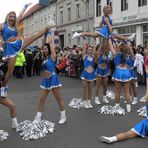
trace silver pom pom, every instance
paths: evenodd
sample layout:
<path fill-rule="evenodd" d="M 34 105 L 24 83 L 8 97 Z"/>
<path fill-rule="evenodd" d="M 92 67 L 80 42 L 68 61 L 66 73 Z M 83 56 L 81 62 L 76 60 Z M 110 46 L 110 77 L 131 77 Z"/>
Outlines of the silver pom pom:
<path fill-rule="evenodd" d="M 9 135 L 8 132 L 4 132 L 4 130 L 0 130 L 0 142 L 2 142 L 7 139 Z"/>
<path fill-rule="evenodd" d="M 146 117 L 147 117 L 147 113 L 146 106 L 145 106 L 143 107 L 142 107 L 138 110 L 137 111 L 139 116 Z"/>
<path fill-rule="evenodd" d="M 125 110 L 119 106 L 110 106 L 106 105 L 102 107 L 98 110 L 99 113 L 107 115 L 125 115 Z"/>
<path fill-rule="evenodd" d="M 115 94 L 111 91 L 108 90 L 106 93 L 106 97 L 109 99 L 115 99 Z"/>
<path fill-rule="evenodd" d="M 34 122 L 27 120 L 24 121 L 20 123 L 19 124 L 16 130 L 18 132 L 20 132 L 20 137 L 21 135 L 22 139 L 27 140 L 33 140 L 45 137 L 48 133 L 50 133 L 54 132 L 55 129 L 54 128 L 55 124 L 50 122 L 46 120 L 42 120 L 39 122 Z"/>
<path fill-rule="evenodd" d="M 68 105 L 69 106 L 76 109 L 83 108 L 84 108 L 84 102 L 81 98 L 77 99 L 79 98 L 73 98 Z"/>

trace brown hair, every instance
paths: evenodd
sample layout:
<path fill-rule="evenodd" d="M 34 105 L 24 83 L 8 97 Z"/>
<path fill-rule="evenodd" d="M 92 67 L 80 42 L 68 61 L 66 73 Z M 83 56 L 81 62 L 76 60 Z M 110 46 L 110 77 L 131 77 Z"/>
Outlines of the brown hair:
<path fill-rule="evenodd" d="M 105 11 L 109 8 L 111 8 L 111 6 L 109 5 L 105 5 L 103 8 L 103 13 L 106 15 L 107 12 Z"/>

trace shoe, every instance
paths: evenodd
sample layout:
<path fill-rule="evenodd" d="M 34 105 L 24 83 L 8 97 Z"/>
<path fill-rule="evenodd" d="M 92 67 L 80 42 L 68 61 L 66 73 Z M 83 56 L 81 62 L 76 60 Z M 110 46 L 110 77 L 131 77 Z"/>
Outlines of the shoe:
<path fill-rule="evenodd" d="M 14 129 L 16 129 L 18 127 L 18 123 L 16 122 L 12 122 L 12 126 L 10 126 Z"/>
<path fill-rule="evenodd" d="M 75 32 L 73 36 L 72 35 L 72 39 L 76 38 L 81 36 L 81 33 Z"/>
<path fill-rule="evenodd" d="M 59 122 L 57 123 L 61 124 L 64 124 L 66 121 L 66 116 L 61 116 Z"/>
<path fill-rule="evenodd" d="M 126 109 L 128 113 L 131 112 L 131 105 L 130 104 L 126 104 Z"/>
<path fill-rule="evenodd" d="M 141 102 L 146 102 L 145 96 L 141 98 L 140 101 Z"/>
<path fill-rule="evenodd" d="M 110 102 L 108 101 L 106 96 L 103 96 L 103 102 L 108 104 Z"/>
<path fill-rule="evenodd" d="M 82 102 L 84 103 L 84 108 L 88 109 L 89 107 L 87 101 Z"/>
<path fill-rule="evenodd" d="M 137 104 L 137 97 L 134 97 L 132 103 L 130 104 L 135 105 Z"/>
<path fill-rule="evenodd" d="M 99 100 L 99 98 L 95 98 L 95 104 L 100 105 L 101 103 Z"/>
<path fill-rule="evenodd" d="M 127 38 L 129 40 L 127 41 L 133 42 L 134 39 L 136 35 L 134 32 L 132 35 Z"/>
<path fill-rule="evenodd" d="M 100 141 L 107 143 L 111 143 L 111 141 L 107 138 L 109 137 L 101 136 L 100 137 Z"/>
<path fill-rule="evenodd" d="M 35 117 L 33 121 L 33 123 L 37 123 L 41 122 L 41 118 L 36 116 Z"/>
<path fill-rule="evenodd" d="M 93 108 L 93 107 L 90 102 L 90 99 L 87 103 L 87 105 L 89 108 Z"/>

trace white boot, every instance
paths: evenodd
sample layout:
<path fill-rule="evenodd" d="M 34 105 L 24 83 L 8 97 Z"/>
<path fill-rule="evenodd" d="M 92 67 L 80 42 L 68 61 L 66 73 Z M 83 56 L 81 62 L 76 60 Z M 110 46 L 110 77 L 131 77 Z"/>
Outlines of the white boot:
<path fill-rule="evenodd" d="M 95 97 L 95 104 L 100 105 L 102 103 L 99 101 L 99 97 Z"/>
<path fill-rule="evenodd" d="M 89 108 L 93 108 L 93 106 L 91 104 L 91 100 L 89 100 L 88 99 L 87 104 Z"/>
<path fill-rule="evenodd" d="M 89 107 L 87 101 L 82 102 L 84 103 L 84 106 L 87 110 Z"/>
<path fill-rule="evenodd" d="M 133 42 L 134 39 L 136 35 L 134 32 L 131 36 L 127 37 L 128 41 Z"/>
<path fill-rule="evenodd" d="M 73 36 L 72 35 L 72 39 L 76 38 L 81 36 L 81 33 L 75 32 Z"/>
<path fill-rule="evenodd" d="M 42 113 L 43 112 L 37 112 L 37 114 L 34 119 L 33 122 L 34 123 L 39 123 L 41 121 Z"/>
<path fill-rule="evenodd" d="M 126 104 L 126 106 L 127 112 L 131 112 L 131 105 L 130 104 Z"/>
<path fill-rule="evenodd" d="M 133 97 L 133 100 L 131 104 L 134 105 L 138 104 L 137 103 L 137 97 Z"/>
<path fill-rule="evenodd" d="M 140 101 L 141 102 L 146 102 L 145 96 L 141 98 Z"/>
<path fill-rule="evenodd" d="M 108 104 L 110 102 L 108 101 L 106 96 L 103 96 L 103 102 L 104 102 Z"/>
<path fill-rule="evenodd" d="M 16 129 L 18 126 L 17 118 L 12 118 L 12 126 L 10 126 L 14 129 Z"/>
<path fill-rule="evenodd" d="M 110 137 L 101 136 L 100 139 L 100 141 L 108 143 L 112 143 L 117 141 L 117 137 L 116 136 Z"/>
<path fill-rule="evenodd" d="M 58 123 L 60 124 L 64 124 L 66 121 L 66 119 L 65 110 L 60 112 L 62 113 L 61 114 L 60 119 Z"/>

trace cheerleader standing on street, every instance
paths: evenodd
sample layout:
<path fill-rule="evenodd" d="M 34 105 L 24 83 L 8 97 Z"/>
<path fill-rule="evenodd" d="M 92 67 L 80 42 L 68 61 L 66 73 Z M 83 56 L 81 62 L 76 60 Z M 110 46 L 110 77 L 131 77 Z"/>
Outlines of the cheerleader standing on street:
<path fill-rule="evenodd" d="M 44 28 L 44 29 L 33 35 L 29 37 L 25 38 L 24 39 L 22 35 L 23 33 L 22 29 L 18 28 L 22 19 L 23 15 L 25 12 L 27 8 L 30 4 L 26 4 L 20 13 L 17 19 L 16 17 L 16 13 L 13 11 L 9 12 L 7 16 L 4 24 L 0 24 L 0 31 L 2 35 L 2 37 L 4 41 L 4 48 L 3 57 L 1 57 L 5 60 L 8 60 L 8 68 L 5 79 L 4 80 L 2 84 L 1 91 L 1 97 L 7 97 L 7 87 L 6 89 L 9 80 L 14 70 L 16 59 L 16 57 L 21 50 L 24 49 L 34 41 L 39 38 L 47 32 L 48 30 L 53 24 L 49 24 L 51 25 Z"/>
<path fill-rule="evenodd" d="M 65 113 L 64 102 L 62 98 L 61 97 L 60 88 L 62 85 L 56 73 L 55 74 L 56 60 L 56 56 L 54 42 L 53 36 L 49 37 L 49 44 L 47 43 L 43 46 L 43 50 L 44 58 L 45 58 L 43 64 L 43 77 L 41 85 L 40 84 L 41 90 L 41 95 L 39 103 L 37 115 L 35 117 L 34 122 L 39 122 L 41 121 L 42 113 L 44 109 L 44 105 L 49 92 L 52 91 L 52 92 L 58 103 L 60 108 L 61 114 L 59 122 L 59 124 L 64 124 L 66 121 L 66 117 Z"/>
<path fill-rule="evenodd" d="M 108 50 L 107 51 L 108 45 L 108 41 L 105 39 L 104 38 L 101 42 L 101 44 L 98 51 L 99 52 L 98 59 L 98 66 L 96 70 L 96 86 L 95 99 L 95 103 L 97 104 L 101 104 L 101 103 L 98 96 L 99 96 L 99 91 L 102 83 L 103 87 L 103 102 L 108 103 L 109 103 L 106 97 L 107 87 L 108 78 L 109 72 L 109 65 Z M 105 49 L 107 50 L 104 50 Z"/>
<path fill-rule="evenodd" d="M 110 35 L 113 36 L 118 39 L 128 41 L 133 41 L 133 40 L 135 36 L 135 34 L 133 34 L 130 36 L 129 37 L 121 36 L 117 34 L 112 32 L 112 20 L 109 16 L 112 12 L 111 6 L 110 5 L 106 5 L 105 7 L 104 5 L 103 11 L 104 15 L 102 16 L 102 20 L 100 26 L 100 30 L 97 32 L 87 32 L 79 33 L 75 32 L 73 36 L 73 38 L 80 37 L 96 37 L 94 38 L 100 37 L 109 38 Z"/>
<path fill-rule="evenodd" d="M 93 106 L 91 105 L 92 89 L 92 85 L 94 80 L 96 80 L 95 72 L 94 67 L 94 52 L 95 54 L 94 50 L 96 49 L 90 46 L 87 46 L 86 48 L 86 44 L 84 44 L 82 56 L 83 56 L 84 69 L 83 70 L 81 76 L 83 88 L 83 90 L 84 104 L 85 108 L 92 108 Z"/>
<path fill-rule="evenodd" d="M 129 44 L 130 49 L 129 47 L 129 54 L 127 55 L 126 64 L 131 74 L 131 82 L 130 86 L 132 93 L 133 91 L 133 96 L 132 103 L 130 104 L 135 105 L 137 104 L 137 92 L 135 84 L 135 82 L 137 79 L 137 74 L 135 70 L 134 71 L 134 66 L 135 56 L 133 52 L 132 47 L 131 48 Z"/>
<path fill-rule="evenodd" d="M 115 70 L 113 74 L 112 79 L 114 81 L 115 85 L 115 103 L 117 104 L 115 104 L 118 108 L 120 101 L 120 97 L 121 89 L 122 85 L 123 85 L 126 101 L 126 108 L 127 112 L 131 112 L 130 97 L 130 88 L 131 74 L 127 67 L 125 63 L 126 63 L 126 59 L 128 51 L 128 49 L 127 45 L 122 42 L 121 43 L 117 48 L 116 51 L 113 47 L 111 39 L 109 39 L 109 46 L 111 50 L 113 55 L 114 55 L 114 58 Z"/>

